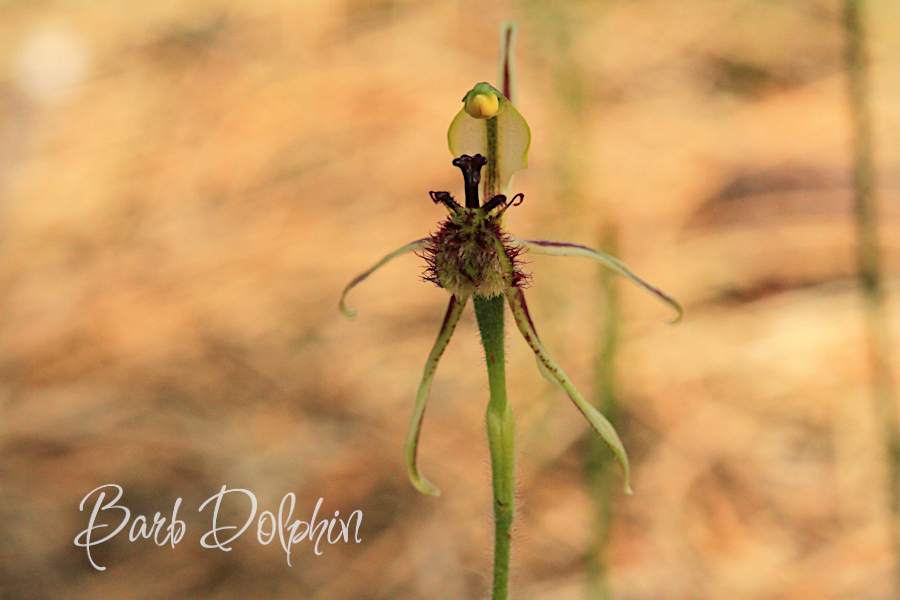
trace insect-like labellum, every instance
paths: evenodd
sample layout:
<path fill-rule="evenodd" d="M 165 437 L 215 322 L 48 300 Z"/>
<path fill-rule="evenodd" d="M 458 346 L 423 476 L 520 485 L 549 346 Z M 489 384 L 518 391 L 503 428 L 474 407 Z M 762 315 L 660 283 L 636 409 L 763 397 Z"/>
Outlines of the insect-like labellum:
<path fill-rule="evenodd" d="M 478 189 L 481 168 L 488 162 L 479 154 L 470 157 L 466 155 L 454 160 L 453 164 L 462 170 L 466 185 L 466 207 L 460 206 L 448 192 L 431 192 L 431 199 L 448 207 L 450 215 L 429 240 L 420 254 L 428 264 L 423 279 L 432 282 L 459 298 L 466 298 L 477 294 L 488 298 L 503 294 L 509 287 L 520 287 L 527 283 L 529 276 L 522 271 L 519 256 L 524 249 L 501 230 L 500 222 L 507 207 L 521 203 L 522 195 L 518 195 L 509 203 L 504 195 L 495 196 L 483 206 L 479 206 Z"/>

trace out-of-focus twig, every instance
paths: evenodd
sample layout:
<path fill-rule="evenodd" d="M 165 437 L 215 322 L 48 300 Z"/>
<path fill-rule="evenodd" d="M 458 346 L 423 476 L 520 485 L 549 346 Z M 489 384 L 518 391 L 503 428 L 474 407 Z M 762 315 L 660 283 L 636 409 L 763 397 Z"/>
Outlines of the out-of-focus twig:
<path fill-rule="evenodd" d="M 868 62 L 865 27 L 863 21 L 863 0 L 846 0 L 844 10 L 844 23 L 846 34 L 846 47 L 845 58 L 848 77 L 853 139 L 853 185 L 855 217 L 857 225 L 859 273 L 862 290 L 868 342 L 873 371 L 873 394 L 887 452 L 888 466 L 888 499 L 890 510 L 890 528 L 895 554 L 896 583 L 900 591 L 900 424 L 898 420 L 897 399 L 890 364 L 892 352 L 886 310 L 880 247 L 877 238 L 878 221 L 875 191 L 875 175 L 873 161 L 871 116 L 869 101 Z"/>
<path fill-rule="evenodd" d="M 606 600 L 611 597 L 607 579 L 608 571 L 606 556 L 609 543 L 614 506 L 612 492 L 612 472 L 615 466 L 614 456 L 604 444 L 591 439 L 590 450 L 586 460 L 585 468 L 594 504 L 593 533 L 588 556 L 588 600 Z M 599 410 L 608 416 L 614 426 L 618 426 L 618 409 L 616 379 L 616 357 L 618 352 L 620 311 L 617 278 L 608 269 L 600 268 L 598 272 L 599 284 L 603 306 L 604 316 L 598 332 L 599 343 L 594 368 L 595 403 Z M 618 231 L 614 224 L 608 222 L 603 228 L 599 245 L 603 252 L 618 253 Z"/>

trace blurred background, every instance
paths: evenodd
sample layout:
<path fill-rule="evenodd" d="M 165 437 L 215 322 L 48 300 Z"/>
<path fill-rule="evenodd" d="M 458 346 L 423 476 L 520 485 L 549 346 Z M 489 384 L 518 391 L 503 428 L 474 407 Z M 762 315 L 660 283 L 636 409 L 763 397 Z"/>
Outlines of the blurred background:
<path fill-rule="evenodd" d="M 634 464 L 634 497 L 624 496 L 618 471 L 600 477 L 593 434 L 569 401 L 538 374 L 531 351 L 514 330 L 508 334 L 509 393 L 517 414 L 520 513 L 514 545 L 513 597 L 533 599 L 894 599 L 883 442 L 871 389 L 851 198 L 851 125 L 839 0 L 609 0 L 593 2 L 366 0 L 0 1 L 0 598 L 142 598 L 477 599 L 488 595 L 492 545 L 489 466 L 483 419 L 489 393 L 472 312 L 465 316 L 438 369 L 422 437 L 421 468 L 444 493 L 439 499 L 418 495 L 406 480 L 401 453 L 416 386 L 443 314 L 447 293 L 421 281 L 422 261 L 412 255 L 396 260 L 350 294 L 357 320 L 342 319 L 335 306 L 344 284 L 389 251 L 432 232 L 445 213 L 427 197 L 431 189 L 462 195 L 462 180 L 446 147 L 446 128 L 474 83 L 495 80 L 501 21 L 518 20 L 519 109 L 532 126 L 531 166 L 514 181 L 526 202 L 508 213 L 506 226 L 519 237 L 556 239 L 611 249 L 643 276 L 682 300 L 687 318 L 672 328 L 666 308 L 623 281 L 613 286 L 596 265 L 577 259 L 530 257 L 532 314 L 547 347 L 586 395 L 611 406 Z M 872 116 L 890 325 L 899 332 L 896 283 L 900 267 L 900 3 L 872 2 L 868 12 Z M 228 553 L 199 547 L 211 515 L 196 508 L 224 485 L 252 490 L 267 511 L 291 491 L 305 520 L 321 496 L 325 515 L 362 510 L 361 544 L 295 547 L 290 568 L 279 545 L 261 546 L 251 528 Z M 88 492 L 108 482 L 124 487 L 123 503 L 136 514 L 170 513 L 178 496 L 188 533 L 175 549 L 119 536 L 92 552 L 108 571 L 96 572 L 73 541 L 88 521 L 77 505 Z"/>

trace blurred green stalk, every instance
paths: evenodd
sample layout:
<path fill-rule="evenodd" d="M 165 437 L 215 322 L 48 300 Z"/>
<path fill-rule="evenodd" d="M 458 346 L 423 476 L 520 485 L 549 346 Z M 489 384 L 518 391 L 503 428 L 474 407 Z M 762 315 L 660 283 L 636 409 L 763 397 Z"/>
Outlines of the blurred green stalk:
<path fill-rule="evenodd" d="M 589 212 L 597 209 L 587 201 L 584 182 L 593 169 L 584 150 L 589 142 L 586 124 L 591 103 L 588 76 L 574 55 L 574 15 L 562 6 L 528 3 L 552 34 L 551 47 L 546 54 L 555 58 L 552 63 L 553 89 L 562 108 L 558 113 L 567 117 L 560 120 L 559 142 L 554 154 L 558 196 L 563 198 L 567 207 L 565 228 L 592 218 Z M 608 445 L 595 436 L 590 436 L 584 466 L 594 508 L 591 535 L 586 557 L 587 567 L 587 596 L 589 600 L 605 600 L 609 599 L 607 551 L 609 545 L 614 502 L 613 489 L 615 458 Z M 620 316 L 615 274 L 600 268 L 599 283 L 604 315 L 598 334 L 599 345 L 594 371 L 595 406 L 616 426 L 618 411 L 615 384 L 615 363 L 619 335 L 618 320 Z M 617 229 L 608 216 L 603 221 L 599 250 L 617 256 Z M 606 8 L 601 4 L 596 7 L 602 13 Z"/>
<path fill-rule="evenodd" d="M 854 206 L 858 239 L 858 267 L 863 296 L 869 350 L 873 371 L 873 393 L 888 458 L 888 500 L 890 511 L 890 531 L 895 553 L 896 583 L 900 592 L 900 423 L 898 419 L 897 400 L 890 365 L 892 351 L 886 311 L 880 248 L 877 237 L 878 216 L 874 188 L 874 173 L 866 39 L 863 17 L 863 0 L 846 0 L 844 11 L 844 24 L 846 32 L 846 51 L 845 55 L 852 122 L 854 167 L 853 172 Z"/>
<path fill-rule="evenodd" d="M 615 457 L 606 444 L 590 435 L 589 449 L 585 465 L 585 470 L 594 505 L 593 524 L 593 536 L 588 551 L 588 582 L 587 597 L 591 600 L 608 600 L 611 596 L 608 583 L 607 549 L 609 545 L 613 515 L 612 493 L 615 464 Z M 616 358 L 619 341 L 619 322 L 620 310 L 617 278 L 607 269 L 599 268 L 598 275 L 604 317 L 598 331 L 599 346 L 595 361 L 594 372 L 595 405 L 618 428 L 619 415 L 616 385 Z M 599 247 L 603 252 L 618 255 L 618 232 L 616 227 L 608 221 L 601 233 Z"/>

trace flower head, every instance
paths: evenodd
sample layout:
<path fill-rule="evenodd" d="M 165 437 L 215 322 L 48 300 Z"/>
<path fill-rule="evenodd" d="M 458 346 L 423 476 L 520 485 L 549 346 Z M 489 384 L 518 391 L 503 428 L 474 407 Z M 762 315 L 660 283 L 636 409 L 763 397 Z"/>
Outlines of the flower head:
<path fill-rule="evenodd" d="M 528 279 L 518 259 L 523 247 L 512 242 L 510 237 L 501 230 L 501 216 L 511 204 L 503 195 L 496 196 L 483 206 L 479 206 L 478 189 L 481 169 L 488 162 L 481 154 L 471 156 L 463 155 L 452 162 L 463 171 L 466 190 L 466 206 L 459 206 L 448 192 L 431 192 L 431 199 L 448 207 L 450 215 L 430 239 L 421 253 L 428 265 L 424 277 L 459 298 L 467 298 L 474 295 L 493 297 L 504 293 L 508 288 L 519 286 Z"/>
<path fill-rule="evenodd" d="M 518 239 L 503 231 L 502 218 L 508 208 L 522 203 L 522 193 L 508 199 L 513 173 L 526 167 L 530 135 L 527 123 L 504 95 L 486 83 L 478 83 L 463 99 L 464 105 L 451 124 L 448 136 L 451 151 L 454 155 L 453 165 L 461 169 L 464 178 L 465 204 L 461 205 L 446 191 L 430 192 L 432 200 L 446 208 L 450 214 L 434 235 L 412 242 L 390 254 L 349 283 L 341 296 L 340 309 L 348 316 L 353 316 L 344 303 L 347 293 L 374 271 L 401 254 L 416 252 L 426 260 L 425 279 L 450 292 L 451 297 L 440 332 L 427 361 L 417 394 L 405 452 L 409 476 L 414 486 L 424 493 L 438 495 L 438 490 L 421 476 L 417 461 L 418 438 L 431 385 L 437 366 L 469 298 L 505 296 L 518 329 L 535 354 L 539 370 L 545 378 L 565 392 L 599 435 L 609 444 L 623 468 L 626 488 L 629 492 L 629 466 L 624 446 L 609 421 L 584 398 L 547 351 L 539 337 L 526 305 L 523 289 L 529 278 L 523 271 L 519 255 L 525 252 L 558 256 L 579 256 L 596 260 L 650 292 L 677 312 L 676 322 L 681 319 L 682 309 L 674 299 L 635 275 L 618 259 L 584 246 L 562 242 Z M 486 167 L 486 176 L 482 179 L 482 170 Z"/>

